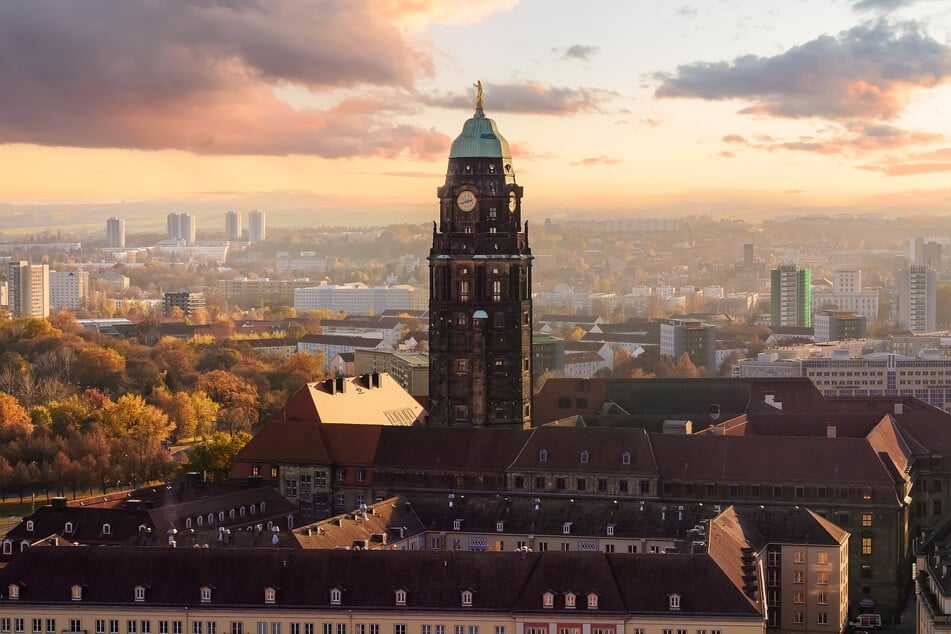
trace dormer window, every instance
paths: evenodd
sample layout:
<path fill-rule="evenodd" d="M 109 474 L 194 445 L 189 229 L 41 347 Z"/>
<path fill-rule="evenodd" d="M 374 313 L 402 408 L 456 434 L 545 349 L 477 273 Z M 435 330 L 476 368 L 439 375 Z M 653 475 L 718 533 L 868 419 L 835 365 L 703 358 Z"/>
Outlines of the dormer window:
<path fill-rule="evenodd" d="M 203 516 L 199 515 L 196 519 L 197 524 L 200 528 L 203 524 Z"/>
<path fill-rule="evenodd" d="M 68 535 L 73 533 L 74 527 L 73 523 L 71 522 L 66 522 L 64 526 L 64 534 Z"/>
<path fill-rule="evenodd" d="M 225 515 L 224 511 L 220 511 L 218 515 L 218 518 L 220 522 L 223 522 L 225 519 Z"/>
<path fill-rule="evenodd" d="M 145 587 L 140 585 L 134 586 L 134 602 L 145 602 Z"/>
<path fill-rule="evenodd" d="M 263 502 L 263 500 L 260 504 L 260 509 L 263 513 L 265 511 L 266 507 L 266 502 Z"/>
<path fill-rule="evenodd" d="M 244 506 L 240 507 L 240 515 L 241 517 L 245 517 L 246 513 L 246 508 L 247 507 Z"/>
<path fill-rule="evenodd" d="M 587 596 L 587 609 L 592 610 L 598 609 L 598 602 L 599 598 L 598 594 L 594 592 L 590 592 Z"/>
<path fill-rule="evenodd" d="M 82 601 L 82 586 L 78 584 L 71 585 L 71 601 Z"/>
<path fill-rule="evenodd" d="M 185 519 L 185 525 L 186 529 L 188 529 L 192 528 L 192 520 L 190 517 Z"/>
<path fill-rule="evenodd" d="M 606 532 L 607 536 L 614 536 L 615 532 L 615 525 L 613 524 L 608 524 L 606 528 Z"/>
<path fill-rule="evenodd" d="M 576 606 L 576 594 L 571 592 L 565 593 L 565 609 L 574 609 Z"/>
<path fill-rule="evenodd" d="M 629 452 L 623 452 L 621 458 L 621 462 L 623 465 L 627 465 L 631 464 L 631 453 Z"/>
<path fill-rule="evenodd" d="M 542 462 L 547 462 L 548 458 L 548 451 L 545 449 L 543 449 L 539 451 L 539 461 Z"/>
<path fill-rule="evenodd" d="M 542 600 L 543 598 L 543 607 L 547 609 L 553 608 L 554 602 L 554 594 L 548 590 L 547 592 L 543 593 Z"/>
<path fill-rule="evenodd" d="M 457 531 L 461 530 L 462 519 L 455 519 L 453 523 L 453 530 Z"/>
<path fill-rule="evenodd" d="M 207 517 L 207 520 L 209 525 L 213 524 L 215 520 L 214 515 L 213 513 L 209 513 Z"/>
<path fill-rule="evenodd" d="M 250 507 L 250 511 L 251 515 L 254 515 L 256 512 L 256 505 L 252 504 Z"/>
<path fill-rule="evenodd" d="M 276 588 L 269 586 L 264 589 L 264 600 L 266 604 L 274 604 L 276 600 Z"/>
<path fill-rule="evenodd" d="M 473 598 L 473 592 L 469 590 L 465 590 L 461 592 L 461 603 L 462 607 L 471 607 Z"/>
<path fill-rule="evenodd" d="M 496 524 L 496 531 L 499 532 L 503 532 L 504 530 L 504 521 L 498 521 Z"/>
<path fill-rule="evenodd" d="M 235 508 L 234 510 L 233 508 L 229 510 L 229 519 L 235 519 Z"/>
<path fill-rule="evenodd" d="M 668 595 L 669 603 L 669 609 L 673 611 L 679 611 L 681 602 L 681 595 L 677 593 L 673 593 Z"/>
<path fill-rule="evenodd" d="M 206 604 L 211 602 L 211 597 L 212 591 L 211 587 L 207 586 L 202 586 L 200 589 L 200 602 Z"/>
<path fill-rule="evenodd" d="M 2 551 L 4 555 L 13 555 L 13 542 L 9 539 L 3 541 L 2 547 Z"/>
<path fill-rule="evenodd" d="M 20 588 L 18 584 L 12 583 L 14 584 L 9 584 L 8 589 L 8 595 L 9 599 L 14 600 L 19 600 L 19 592 Z"/>
<path fill-rule="evenodd" d="M 342 590 L 339 588 L 332 588 L 330 591 L 330 605 L 341 605 L 342 599 Z"/>
<path fill-rule="evenodd" d="M 34 521 L 29 519 L 26 523 L 26 530 L 31 533 L 34 532 Z"/>
<path fill-rule="evenodd" d="M 571 534 L 571 530 L 572 522 L 568 521 L 565 521 L 563 525 L 563 534 L 567 535 Z"/>
<path fill-rule="evenodd" d="M 107 523 L 102 524 L 102 534 L 105 535 L 111 535 L 111 525 Z"/>
<path fill-rule="evenodd" d="M 589 463 L 589 459 L 590 455 L 588 451 L 586 450 L 581 452 L 580 457 L 580 463 L 585 464 Z"/>
<path fill-rule="evenodd" d="M 406 606 L 407 602 L 407 591 L 403 588 L 395 590 L 395 605 L 399 607 Z"/>

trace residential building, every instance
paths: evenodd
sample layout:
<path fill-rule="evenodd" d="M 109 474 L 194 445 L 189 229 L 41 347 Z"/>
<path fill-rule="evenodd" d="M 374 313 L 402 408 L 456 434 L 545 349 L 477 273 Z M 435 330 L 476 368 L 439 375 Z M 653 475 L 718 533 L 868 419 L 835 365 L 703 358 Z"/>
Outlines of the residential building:
<path fill-rule="evenodd" d="M 780 265 L 771 271 L 771 326 L 811 327 L 812 323 L 811 318 L 811 270 L 807 268 L 800 268 L 797 264 Z"/>
<path fill-rule="evenodd" d="M 265 241 L 266 237 L 266 219 L 265 212 L 256 210 L 249 211 L 248 235 L 250 243 L 257 243 Z"/>
<path fill-rule="evenodd" d="M 936 328 L 936 290 L 937 286 L 935 270 L 925 265 L 909 265 L 899 271 L 898 276 L 898 295 L 899 324 L 913 333 L 926 332 L 933 332 Z"/>
<path fill-rule="evenodd" d="M 915 564 L 914 569 L 916 573 L 914 580 L 916 597 L 916 633 L 921 634 L 948 634 L 951 630 L 951 521 L 945 515 L 940 522 L 916 541 Z"/>
<path fill-rule="evenodd" d="M 536 381 L 543 374 L 550 372 L 557 373 L 564 370 L 565 350 L 565 343 L 563 339 L 546 334 L 535 334 L 532 338 L 533 369 Z"/>
<path fill-rule="evenodd" d="M 289 305 L 293 303 L 295 289 L 312 286 L 312 281 L 305 279 L 281 279 L 259 278 L 236 277 L 231 279 L 218 280 L 217 285 L 229 302 L 245 308 L 282 305 Z"/>
<path fill-rule="evenodd" d="M 328 284 L 294 289 L 294 308 L 299 312 L 310 310 L 328 310 L 345 313 L 353 316 L 378 315 L 387 310 L 417 310 L 424 309 L 428 294 L 426 290 L 407 285 L 385 286 L 368 286 L 360 282 L 338 285 Z"/>
<path fill-rule="evenodd" d="M 182 291 L 182 292 L 163 293 L 163 307 L 165 315 L 170 315 L 175 308 L 180 309 L 186 317 L 192 314 L 195 310 L 205 307 L 205 298 L 203 293 L 197 292 Z"/>
<path fill-rule="evenodd" d="M 125 248 L 125 220 L 117 217 L 109 217 L 106 222 L 106 235 L 107 247 L 112 248 Z"/>
<path fill-rule="evenodd" d="M 942 244 L 939 239 L 917 236 L 911 240 L 911 251 L 910 256 L 912 264 L 925 266 L 936 271 L 943 271 L 944 267 L 942 261 Z M 947 243 L 946 238 L 943 242 Z"/>
<path fill-rule="evenodd" d="M 194 243 L 196 239 L 196 232 L 195 217 L 187 213 L 170 213 L 167 217 L 167 236 L 168 240 L 180 240 L 188 244 Z"/>
<path fill-rule="evenodd" d="M 8 265 L 8 305 L 11 315 L 15 317 L 49 317 L 50 311 L 49 264 L 31 264 L 25 261 L 10 261 Z"/>
<path fill-rule="evenodd" d="M 523 188 L 516 183 L 510 148 L 495 124 L 483 111 L 480 91 L 474 115 L 464 123 L 462 133 L 452 142 L 445 182 L 438 190 L 440 219 L 435 223 L 430 254 L 430 341 L 430 424 L 456 426 L 522 427 L 531 425 L 533 384 L 531 339 L 532 333 L 531 254 L 526 227 L 522 226 L 521 207 Z"/>
<path fill-rule="evenodd" d="M 242 218 L 240 212 L 232 211 L 228 211 L 225 215 L 225 238 L 233 241 L 240 240 L 242 236 Z"/>
<path fill-rule="evenodd" d="M 89 290 L 89 273 L 85 271 L 51 271 L 49 275 L 49 299 L 51 308 L 62 309 L 77 309 L 85 306 Z"/>
<path fill-rule="evenodd" d="M 716 326 L 693 319 L 670 319 L 660 325 L 660 353 L 679 359 L 685 352 L 694 364 L 706 368 L 708 372 L 712 374 L 716 372 Z"/>
<path fill-rule="evenodd" d="M 428 395 L 429 385 L 429 353 L 413 352 L 405 352 L 381 349 L 356 349 L 353 354 L 353 373 L 358 375 L 376 372 L 382 372 L 387 374 L 395 380 L 402 388 L 415 397 Z"/>
<path fill-rule="evenodd" d="M 338 354 L 347 353 L 352 353 L 359 349 L 390 349 L 382 339 L 369 337 L 307 334 L 300 338 L 297 343 L 298 351 L 313 354 L 319 351 L 323 353 L 324 357 L 323 368 L 327 369 L 331 360 Z"/>
<path fill-rule="evenodd" d="M 329 363 L 328 371 L 331 375 L 336 377 L 343 376 L 353 376 L 355 373 L 354 353 L 337 353 Z"/>

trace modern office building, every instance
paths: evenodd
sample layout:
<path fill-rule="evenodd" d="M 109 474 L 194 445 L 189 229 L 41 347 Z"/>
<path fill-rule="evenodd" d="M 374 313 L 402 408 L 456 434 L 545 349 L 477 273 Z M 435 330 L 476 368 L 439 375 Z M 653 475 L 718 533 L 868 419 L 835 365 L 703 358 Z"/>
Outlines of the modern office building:
<path fill-rule="evenodd" d="M 51 307 L 57 309 L 77 309 L 85 306 L 89 287 L 89 273 L 85 271 L 54 271 L 49 273 L 49 302 Z"/>
<path fill-rule="evenodd" d="M 936 328 L 936 273 L 934 269 L 924 265 L 909 265 L 899 271 L 898 278 L 898 293 L 899 325 L 913 332 L 933 332 Z"/>
<path fill-rule="evenodd" d="M 430 253 L 430 405 L 431 425 L 494 427 L 530 426 L 532 414 L 532 339 L 531 255 L 526 228 L 522 228 L 521 205 L 523 190 L 516 182 L 509 145 L 483 111 L 480 88 L 474 115 L 464 123 L 462 133 L 452 142 L 445 184 L 437 189 L 439 200 L 439 224 L 434 224 L 433 243 Z"/>
<path fill-rule="evenodd" d="M 867 316 L 845 311 L 824 310 L 814 313 L 814 340 L 817 344 L 832 341 L 842 341 L 852 339 L 864 339 L 867 335 Z"/>
<path fill-rule="evenodd" d="M 912 264 L 926 266 L 938 271 L 943 271 L 942 258 L 942 243 L 934 238 L 930 239 L 920 236 L 912 238 L 910 254 Z"/>
<path fill-rule="evenodd" d="M 427 291 L 408 285 L 384 286 L 368 286 L 362 283 L 357 282 L 348 284 L 315 286 L 293 289 L 294 307 L 298 312 L 327 309 L 336 312 L 343 312 L 349 315 L 378 315 L 387 310 L 422 310 L 426 308 Z"/>
<path fill-rule="evenodd" d="M 14 261 L 8 263 L 8 305 L 11 315 L 15 317 L 48 317 L 50 313 L 49 265 L 45 264 L 31 264 L 25 261 Z"/>
<path fill-rule="evenodd" d="M 240 212 L 232 211 L 228 211 L 225 216 L 225 235 L 228 240 L 239 240 L 242 236 L 242 221 Z"/>
<path fill-rule="evenodd" d="M 169 240 L 182 240 L 189 244 L 195 242 L 196 236 L 195 218 L 191 214 L 185 213 L 172 213 L 167 215 L 167 236 Z"/>
<path fill-rule="evenodd" d="M 106 228 L 107 246 L 110 248 L 125 248 L 125 220 L 120 218 L 111 217 L 106 220 Z"/>
<path fill-rule="evenodd" d="M 811 269 L 801 268 L 797 264 L 780 265 L 771 271 L 771 327 L 808 327 L 812 325 L 811 313 L 812 309 L 811 300 Z"/>
<path fill-rule="evenodd" d="M 200 292 L 192 292 L 185 291 L 181 292 L 164 293 L 163 297 L 163 303 L 164 313 L 169 316 L 175 307 L 181 309 L 185 316 L 192 314 L 195 310 L 205 307 L 206 303 L 204 294 Z"/>
<path fill-rule="evenodd" d="M 660 353 L 679 359 L 685 352 L 696 366 L 703 366 L 711 374 L 716 373 L 716 326 L 694 319 L 670 319 L 660 325 Z"/>
<path fill-rule="evenodd" d="M 249 211 L 248 233 L 249 241 L 253 243 L 263 242 L 266 238 L 266 219 L 265 212 L 256 210 Z"/>

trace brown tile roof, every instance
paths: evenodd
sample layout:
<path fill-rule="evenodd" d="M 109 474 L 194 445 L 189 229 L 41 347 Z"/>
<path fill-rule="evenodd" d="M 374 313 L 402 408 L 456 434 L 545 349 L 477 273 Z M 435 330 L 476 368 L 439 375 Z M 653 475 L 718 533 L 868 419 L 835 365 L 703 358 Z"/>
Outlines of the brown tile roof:
<path fill-rule="evenodd" d="M 510 466 L 510 470 L 519 471 L 598 472 L 656 474 L 658 469 L 649 437 L 645 431 L 637 428 L 615 429 L 556 426 L 543 426 L 535 429 L 522 450 Z M 625 465 L 624 458 L 625 453 L 630 453 L 630 462 Z M 587 452 L 587 463 L 582 462 L 582 452 Z M 546 452 L 546 460 L 541 461 L 542 451 Z"/>
<path fill-rule="evenodd" d="M 341 424 L 337 425 L 321 425 L 320 427 L 325 446 L 334 463 L 349 466 L 362 465 L 373 466 L 381 435 L 384 427 L 379 425 L 356 425 Z"/>
<path fill-rule="evenodd" d="M 425 533 L 425 527 L 416 515 L 412 506 L 405 503 L 402 498 L 394 497 L 368 506 L 365 514 L 358 509 L 351 513 L 339 515 L 319 522 L 294 529 L 292 535 L 301 548 L 316 549 L 353 548 L 376 550 L 388 548 L 395 543 Z"/>
<path fill-rule="evenodd" d="M 296 515 L 297 507 L 282 496 L 272 487 L 260 486 L 213 497 L 188 501 L 180 504 L 161 507 L 150 511 L 151 522 L 157 530 L 165 530 L 175 528 L 181 531 L 186 529 L 186 519 L 192 518 L 192 527 L 199 528 L 197 520 L 200 515 L 203 519 L 202 526 L 219 528 L 223 527 L 228 528 L 253 525 L 273 520 L 282 527 L 287 528 L 286 519 L 288 515 Z M 241 511 L 242 507 L 246 509 L 246 513 L 242 515 Z M 213 521 L 208 521 L 209 514 L 213 517 Z M 253 506 L 256 512 L 251 512 Z"/>
<path fill-rule="evenodd" d="M 492 429 L 426 428 L 421 427 L 405 428 L 389 428 L 383 428 L 374 464 L 378 468 L 391 469 L 441 469 L 458 472 L 485 472 L 501 473 L 510 464 L 532 432 L 532 430 Z"/>
<path fill-rule="evenodd" d="M 329 452 L 320 433 L 320 425 L 314 422 L 290 421 L 272 421 L 264 425 L 238 454 L 235 462 L 248 463 L 253 462 L 313 464 L 328 464 L 332 462 Z"/>

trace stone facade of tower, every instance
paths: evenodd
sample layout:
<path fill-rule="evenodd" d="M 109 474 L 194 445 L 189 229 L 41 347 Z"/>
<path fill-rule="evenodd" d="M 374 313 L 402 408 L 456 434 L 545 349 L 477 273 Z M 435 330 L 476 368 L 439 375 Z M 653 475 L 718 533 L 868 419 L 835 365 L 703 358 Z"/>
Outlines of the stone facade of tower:
<path fill-rule="evenodd" d="M 445 184 L 436 191 L 439 199 L 439 222 L 434 224 L 430 264 L 430 425 L 485 427 L 527 427 L 531 425 L 532 405 L 531 331 L 532 327 L 531 260 L 527 226 L 521 222 L 522 187 L 516 183 L 509 147 L 492 120 L 486 117 L 479 101 L 474 116 L 465 122 L 462 134 L 452 143 Z"/>

